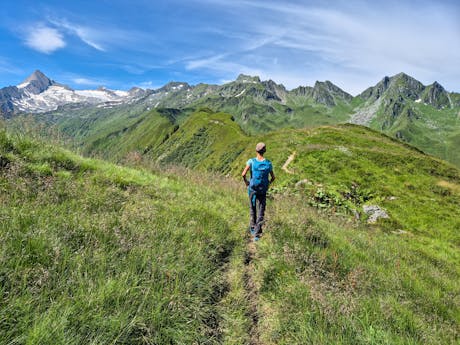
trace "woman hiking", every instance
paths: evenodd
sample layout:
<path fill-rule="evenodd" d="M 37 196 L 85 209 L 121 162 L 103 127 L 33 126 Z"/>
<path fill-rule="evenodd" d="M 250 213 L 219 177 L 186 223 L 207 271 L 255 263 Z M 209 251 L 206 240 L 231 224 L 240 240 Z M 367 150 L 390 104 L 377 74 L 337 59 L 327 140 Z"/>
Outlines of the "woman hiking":
<path fill-rule="evenodd" d="M 264 158 L 264 155 L 266 151 L 266 146 L 262 141 L 256 145 L 256 157 L 248 160 L 242 174 L 243 180 L 248 188 L 248 192 L 250 204 L 250 232 L 254 237 L 254 241 L 258 241 L 262 234 L 262 227 L 264 220 L 264 216 L 266 204 L 266 194 L 269 186 L 275 179 L 272 164 L 269 160 Z M 251 178 L 249 182 L 246 178 L 246 175 L 249 170 L 251 170 Z M 269 179 L 269 174 L 271 178 Z"/>

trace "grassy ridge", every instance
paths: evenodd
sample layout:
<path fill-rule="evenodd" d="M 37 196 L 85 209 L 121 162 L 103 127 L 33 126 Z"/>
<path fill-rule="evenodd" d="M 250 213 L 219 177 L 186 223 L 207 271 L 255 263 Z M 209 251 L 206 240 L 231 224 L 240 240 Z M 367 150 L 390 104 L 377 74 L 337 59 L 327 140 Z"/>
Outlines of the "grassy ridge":
<path fill-rule="evenodd" d="M 196 168 L 201 170 L 216 171 L 223 173 L 228 173 L 232 164 L 238 156 L 248 145 L 249 139 L 240 128 L 233 120 L 232 116 L 224 113 L 215 113 L 207 109 L 203 109 L 200 111 L 196 112 L 186 119 L 182 125 L 165 141 L 159 146 L 148 154 L 146 158 L 153 159 L 161 164 L 183 165 L 190 168 Z"/>
<path fill-rule="evenodd" d="M 96 153 L 101 156 L 115 161 L 126 157 L 130 152 L 137 151 L 144 153 L 154 149 L 167 139 L 176 129 L 174 118 L 169 117 L 156 111 L 150 111 L 142 115 L 131 124 L 124 123 L 123 126 L 115 126 L 108 131 L 108 130 L 102 135 L 96 133 L 91 136 L 84 139 L 84 153 Z"/>
<path fill-rule="evenodd" d="M 378 224 L 388 230 L 400 230 L 423 234 L 427 236 L 446 239 L 458 245 L 460 241 L 458 231 L 460 224 L 458 216 L 460 176 L 459 170 L 450 164 L 429 156 L 384 135 L 361 126 L 343 125 L 336 127 L 322 127 L 310 130 L 293 130 L 276 132 L 255 139 L 265 141 L 268 145 L 268 157 L 272 160 L 281 177 L 276 187 L 280 192 L 297 193 L 305 196 L 308 203 L 321 208 L 326 208 L 346 213 L 362 212 L 363 205 L 376 204 L 388 210 L 391 220 L 383 220 Z M 248 146 L 233 166 L 235 173 L 246 157 L 251 155 L 252 148 Z M 280 168 L 295 151 L 295 158 L 288 166 L 288 173 Z"/>

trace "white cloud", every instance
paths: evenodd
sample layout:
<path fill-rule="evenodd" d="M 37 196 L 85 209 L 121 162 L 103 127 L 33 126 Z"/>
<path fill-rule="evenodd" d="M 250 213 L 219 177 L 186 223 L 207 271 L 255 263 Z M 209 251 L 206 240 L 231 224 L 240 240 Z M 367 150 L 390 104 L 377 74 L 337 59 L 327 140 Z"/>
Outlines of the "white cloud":
<path fill-rule="evenodd" d="M 25 39 L 25 44 L 31 48 L 40 52 L 47 54 L 53 53 L 53 52 L 66 46 L 66 42 L 65 42 L 62 34 L 56 29 L 42 24 L 38 24 L 38 25 L 28 28 Z"/>
<path fill-rule="evenodd" d="M 215 67 L 220 65 L 223 59 L 227 57 L 230 54 L 221 54 L 213 56 L 212 56 L 190 60 L 186 62 L 186 69 L 191 70 L 198 69 L 204 67 L 210 69 L 215 69 L 217 68 Z M 218 67 L 217 69 L 221 69 L 222 68 Z"/>
<path fill-rule="evenodd" d="M 94 29 L 69 22 L 65 20 L 50 20 L 51 23 L 62 29 L 67 31 L 68 33 L 76 36 L 85 43 L 95 49 L 100 51 L 104 51 L 106 50 L 101 43 L 98 42 L 98 36 L 100 36 L 100 33 Z"/>
<path fill-rule="evenodd" d="M 58 18 L 49 17 L 47 21 L 67 34 L 75 36 L 79 38 L 83 42 L 96 50 L 104 52 L 114 47 L 119 48 L 133 50 L 141 52 L 143 51 L 150 52 L 150 47 L 152 44 L 152 35 L 144 31 L 126 30 L 119 27 L 114 27 L 112 23 L 106 23 L 94 21 L 89 25 L 79 23 L 63 18 L 56 19 Z"/>

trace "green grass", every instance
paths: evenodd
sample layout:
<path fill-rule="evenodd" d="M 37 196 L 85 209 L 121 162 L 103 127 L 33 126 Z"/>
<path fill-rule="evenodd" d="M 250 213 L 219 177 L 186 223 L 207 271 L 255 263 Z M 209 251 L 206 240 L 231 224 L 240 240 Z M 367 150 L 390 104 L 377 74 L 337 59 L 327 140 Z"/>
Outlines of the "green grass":
<path fill-rule="evenodd" d="M 175 176 L 157 176 L 145 171 L 118 167 L 100 161 L 83 159 L 68 152 L 52 148 L 24 139 L 11 138 L 0 132 L 0 154 L 2 165 L 0 172 L 0 233 L 1 239 L 0 264 L 0 344 L 162 344 L 221 343 L 224 339 L 226 312 L 238 314 L 244 306 L 224 301 L 227 294 L 227 266 L 235 253 L 241 252 L 243 244 L 243 214 L 238 198 L 204 185 L 191 186 Z"/>
<path fill-rule="evenodd" d="M 189 117 L 160 147 L 163 151 L 147 151 L 134 168 L 116 166 L 107 162 L 83 158 L 63 149 L 53 148 L 28 138 L 0 133 L 0 344 L 346 344 L 457 344 L 460 336 L 459 237 L 460 176 L 457 168 L 368 128 L 351 125 L 298 130 L 283 130 L 254 137 L 246 136 L 228 114 L 203 110 Z M 269 195 L 265 233 L 251 257 L 251 247 L 246 244 L 247 208 L 246 192 L 241 182 L 205 171 L 219 171 L 237 177 L 258 140 L 267 142 L 267 157 L 274 163 L 277 180 Z M 368 225 L 361 206 L 374 203 L 387 210 L 391 218 Z M 292 152 L 296 153 L 286 172 L 280 169 Z M 142 124 L 118 138 L 131 142 L 129 134 L 142 129 Z M 176 167 L 172 163 L 182 163 L 193 170 Z M 361 220 L 354 219 L 355 211 L 361 214 Z"/>
<path fill-rule="evenodd" d="M 260 325 L 263 330 L 262 343 L 267 344 L 454 344 L 458 343 L 460 319 L 458 295 L 459 260 L 458 248 L 446 242 L 406 233 L 390 233 L 358 225 L 338 219 L 334 222 L 304 207 L 301 199 L 291 197 L 277 201 L 270 222 L 270 228 L 260 245 L 256 259 L 256 278 L 260 287 Z"/>
<path fill-rule="evenodd" d="M 451 108 L 446 108 L 438 109 L 430 105 L 406 100 L 401 114 L 397 117 L 393 117 L 384 112 L 383 106 L 378 112 L 376 116 L 371 123 L 370 127 L 383 132 L 394 137 L 399 136 L 403 140 L 424 151 L 454 164 L 460 166 L 460 152 L 458 144 L 458 138 L 460 135 L 460 119 L 458 106 Z M 410 111 L 411 116 L 408 115 Z"/>

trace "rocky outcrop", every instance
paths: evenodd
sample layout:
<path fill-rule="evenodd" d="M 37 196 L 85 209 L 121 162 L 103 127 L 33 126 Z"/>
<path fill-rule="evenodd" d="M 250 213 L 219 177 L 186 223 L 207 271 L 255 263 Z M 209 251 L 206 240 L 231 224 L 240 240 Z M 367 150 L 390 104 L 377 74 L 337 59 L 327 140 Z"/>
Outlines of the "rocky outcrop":
<path fill-rule="evenodd" d="M 287 90 L 285 89 L 284 85 L 275 83 L 274 81 L 270 79 L 271 80 L 265 81 L 264 80 L 261 84 L 271 93 L 275 95 L 281 100 L 285 100 L 287 94 Z"/>
<path fill-rule="evenodd" d="M 338 101 L 350 102 L 354 98 L 352 96 L 341 89 L 329 81 L 321 82 L 317 80 L 314 86 L 315 87 L 301 86 L 290 91 L 290 94 L 295 96 L 309 98 L 313 100 L 314 102 L 325 105 L 328 107 L 334 107 Z"/>
<path fill-rule="evenodd" d="M 168 83 L 162 87 L 158 89 L 155 90 L 155 94 L 156 93 L 173 92 L 187 90 L 191 88 L 189 84 L 184 82 L 174 82 L 174 81 Z"/>
<path fill-rule="evenodd" d="M 386 75 L 381 81 L 374 86 L 369 88 L 362 92 L 359 96 L 360 97 L 366 100 L 371 99 L 376 100 L 380 98 L 388 88 L 388 87 L 390 83 L 390 78 Z"/>
<path fill-rule="evenodd" d="M 377 205 L 366 205 L 362 207 L 364 211 L 368 216 L 367 224 L 368 223 L 370 224 L 374 224 L 379 220 L 377 219 L 386 218 L 386 219 L 390 218 L 386 211 L 379 206 Z"/>
<path fill-rule="evenodd" d="M 313 88 L 309 86 L 300 86 L 294 89 L 293 89 L 289 92 L 291 95 L 303 97 L 311 97 L 312 92 Z"/>
<path fill-rule="evenodd" d="M 241 74 L 237 77 L 236 82 L 247 83 L 259 83 L 261 82 L 260 77 L 256 76 L 251 76 L 243 74 Z"/>
<path fill-rule="evenodd" d="M 434 82 L 433 84 L 428 86 L 425 91 L 422 97 L 422 102 L 429 104 L 439 109 L 446 107 L 451 107 L 449 96 L 446 90 L 438 83 Z"/>
<path fill-rule="evenodd" d="M 13 100 L 21 97 L 21 94 L 18 88 L 14 86 L 10 86 L 0 89 L 0 115 L 7 116 L 13 113 L 15 109 L 14 105 Z"/>
<path fill-rule="evenodd" d="M 424 91 L 425 87 L 422 83 L 404 73 L 400 73 L 390 78 L 391 77 L 386 76 L 378 83 L 374 86 L 367 89 L 359 95 L 362 99 L 374 101 L 380 98 L 385 95 L 395 98 L 399 96 L 413 100 L 417 100 L 423 91 Z"/>

